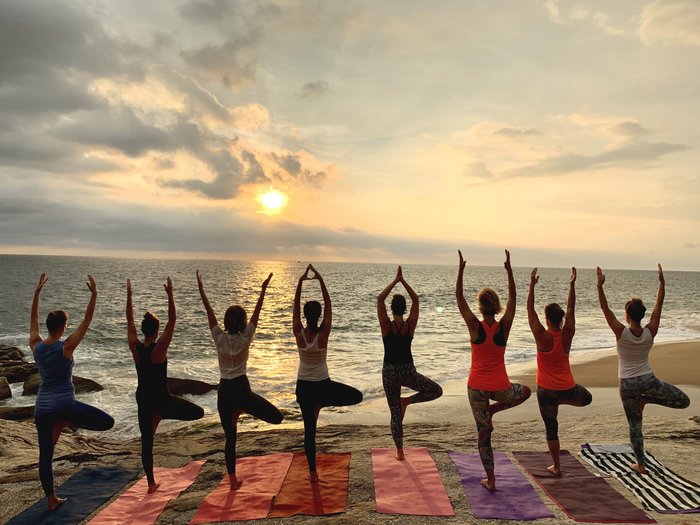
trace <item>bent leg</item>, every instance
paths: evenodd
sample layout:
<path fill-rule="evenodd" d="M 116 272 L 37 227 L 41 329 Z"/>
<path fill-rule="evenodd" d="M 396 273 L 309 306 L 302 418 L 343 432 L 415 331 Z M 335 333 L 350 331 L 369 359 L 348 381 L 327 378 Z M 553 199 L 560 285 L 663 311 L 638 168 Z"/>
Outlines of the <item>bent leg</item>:
<path fill-rule="evenodd" d="M 689 397 L 679 388 L 671 384 L 652 376 L 651 380 L 645 381 L 642 385 L 643 389 L 641 393 L 642 398 L 648 403 L 661 405 L 670 408 L 676 408 L 680 409 L 687 408 L 690 403 Z"/>
<path fill-rule="evenodd" d="M 358 404 L 363 400 L 363 394 L 355 388 L 348 385 L 330 380 L 324 387 L 324 398 L 322 402 L 322 407 L 331 406 L 350 406 Z"/>
<path fill-rule="evenodd" d="M 283 421 L 283 416 L 279 409 L 263 397 L 255 393 L 251 392 L 249 399 L 244 404 L 243 411 L 251 415 L 268 423 L 275 424 L 279 424 Z"/>
<path fill-rule="evenodd" d="M 410 400 L 410 404 L 430 401 L 441 397 L 443 392 L 441 386 L 434 381 L 419 373 L 414 369 L 412 369 L 411 373 L 407 374 L 405 378 L 404 386 L 416 391 L 417 393 L 411 396 Z"/>
<path fill-rule="evenodd" d="M 67 410 L 66 414 L 64 418 L 67 421 L 73 426 L 84 429 L 94 431 L 105 431 L 111 429 L 114 425 L 114 419 L 107 413 L 91 405 L 74 400 Z"/>
<path fill-rule="evenodd" d="M 198 405 L 184 398 L 177 396 L 170 396 L 170 398 L 158 408 L 157 412 L 161 419 L 168 419 L 186 421 L 192 421 L 200 419 L 204 416 L 204 410 Z"/>
<path fill-rule="evenodd" d="M 494 392 L 490 399 L 497 401 L 489 408 L 492 415 L 498 412 L 517 406 L 527 400 L 531 395 L 531 391 L 529 387 L 516 383 L 511 383 L 510 388 L 503 390 Z"/>
<path fill-rule="evenodd" d="M 390 412 L 390 424 L 392 437 L 398 450 L 403 450 L 403 429 L 402 422 L 403 418 L 400 393 L 401 393 L 401 386 L 399 376 L 395 371 L 389 370 L 385 367 L 382 371 L 382 382 Z"/>

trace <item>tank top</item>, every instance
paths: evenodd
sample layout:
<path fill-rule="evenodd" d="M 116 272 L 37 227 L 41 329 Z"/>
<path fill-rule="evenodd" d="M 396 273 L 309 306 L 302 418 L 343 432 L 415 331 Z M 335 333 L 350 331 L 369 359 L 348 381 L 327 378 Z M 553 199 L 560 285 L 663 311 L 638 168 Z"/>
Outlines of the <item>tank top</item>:
<path fill-rule="evenodd" d="M 64 341 L 58 341 L 49 345 L 43 342 L 36 345 L 34 352 L 34 356 L 41 382 L 37 394 L 35 405 L 35 410 L 53 410 L 72 402 L 74 398 L 74 388 L 72 380 L 72 373 L 74 362 L 72 356 L 69 360 L 63 355 Z"/>
<path fill-rule="evenodd" d="M 400 328 L 394 320 L 392 323 L 396 328 L 396 334 L 390 329 L 387 335 L 383 336 L 384 352 L 384 364 L 390 364 L 394 365 L 405 364 L 413 364 L 411 348 L 412 338 L 410 327 L 407 321 L 403 323 Z M 405 323 L 408 327 L 406 333 L 400 334 Z"/>
<path fill-rule="evenodd" d="M 630 378 L 652 373 L 648 360 L 649 353 L 653 344 L 653 337 L 649 329 L 645 327 L 639 337 L 635 336 L 628 327 L 625 327 L 617 344 L 618 361 L 619 365 L 618 370 L 618 378 Z"/>
<path fill-rule="evenodd" d="M 504 358 L 506 346 L 497 345 L 494 341 L 494 337 L 498 331 L 500 323 L 496 322 L 490 328 L 484 321 L 480 321 L 485 334 L 483 342 L 477 343 L 471 342 L 471 366 L 468 381 L 468 386 L 474 389 L 490 391 L 504 390 L 510 387 L 510 383 L 505 366 Z"/>
<path fill-rule="evenodd" d="M 156 344 L 155 342 L 146 347 L 143 343 L 139 342 L 136 348 L 139 357 L 139 361 L 136 365 L 138 380 L 138 384 L 136 392 L 136 399 L 139 404 L 155 405 L 164 399 L 170 396 L 167 384 L 167 359 L 162 363 L 156 364 L 152 362 L 151 357 Z"/>
<path fill-rule="evenodd" d="M 318 345 L 318 339 L 319 335 L 317 332 L 310 344 L 307 340 L 304 330 L 302 336 L 306 347 L 298 347 L 299 356 L 298 379 L 310 381 L 321 381 L 330 377 L 327 366 L 327 348 L 320 349 Z"/>
<path fill-rule="evenodd" d="M 563 335 L 561 330 L 557 331 L 547 330 L 553 339 L 552 349 L 548 351 L 537 351 L 537 385 L 543 388 L 551 390 L 568 390 L 572 388 L 576 385 L 575 381 L 571 372 L 569 361 L 569 354 L 564 352 L 562 343 Z"/>
<path fill-rule="evenodd" d="M 211 332 L 216 346 L 221 379 L 234 379 L 246 374 L 247 370 L 247 363 L 249 356 L 249 349 L 255 335 L 256 326 L 252 323 L 248 323 L 243 331 L 237 334 L 230 334 L 224 331 L 217 325 L 212 328 Z"/>

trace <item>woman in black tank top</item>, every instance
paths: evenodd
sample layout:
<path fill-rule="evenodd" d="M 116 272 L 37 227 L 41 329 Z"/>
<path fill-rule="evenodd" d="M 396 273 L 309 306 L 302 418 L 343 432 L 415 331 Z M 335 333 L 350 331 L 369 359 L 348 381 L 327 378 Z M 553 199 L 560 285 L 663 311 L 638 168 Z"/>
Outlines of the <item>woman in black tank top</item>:
<path fill-rule="evenodd" d="M 403 420 L 406 408 L 410 404 L 430 401 L 442 396 L 442 388 L 435 382 L 417 372 L 413 362 L 411 345 L 419 314 L 419 297 L 403 278 L 401 266 L 399 265 L 395 279 L 377 296 L 377 310 L 384 346 L 384 359 L 382 373 L 382 379 L 391 415 L 391 431 L 397 450 L 396 457 L 399 461 L 404 459 L 403 442 Z M 391 291 L 398 283 L 402 284 L 410 296 L 412 303 L 408 319 L 404 320 L 406 309 L 406 301 L 403 295 L 397 294 L 393 296 L 391 306 L 393 321 L 388 318 L 385 301 Z M 401 386 L 407 387 L 418 392 L 408 397 L 401 397 Z"/>
<path fill-rule="evenodd" d="M 201 407 L 183 398 L 170 394 L 167 384 L 167 351 L 173 336 L 176 319 L 172 282 L 169 276 L 164 286 L 168 297 L 168 321 L 161 336 L 159 338 L 159 320 L 152 312 L 147 312 L 142 320 L 141 327 L 144 338 L 143 343 L 138 338 L 134 322 L 131 283 L 127 279 L 127 303 L 126 310 L 128 343 L 136 366 L 138 381 L 136 396 L 138 407 L 138 419 L 142 445 L 141 454 L 143 467 L 147 477 L 149 494 L 153 492 L 161 485 L 155 481 L 153 470 L 153 449 L 154 435 L 161 419 L 172 419 L 189 421 L 203 418 L 204 412 Z"/>

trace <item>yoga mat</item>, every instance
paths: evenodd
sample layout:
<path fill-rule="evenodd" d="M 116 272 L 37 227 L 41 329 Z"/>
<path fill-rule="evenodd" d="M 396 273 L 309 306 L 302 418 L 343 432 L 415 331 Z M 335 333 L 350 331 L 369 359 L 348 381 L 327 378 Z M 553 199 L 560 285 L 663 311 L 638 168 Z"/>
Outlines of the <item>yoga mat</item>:
<path fill-rule="evenodd" d="M 635 506 L 599 477 L 590 472 L 566 450 L 561 450 L 561 468 L 563 475 L 557 478 L 545 469 L 552 463 L 549 452 L 512 452 L 515 457 L 533 478 L 562 510 L 575 521 L 605 523 L 655 523 L 654 519 L 648 516 L 640 509 Z"/>
<path fill-rule="evenodd" d="M 463 488 L 475 518 L 486 519 L 531 520 L 550 517 L 555 517 L 553 513 L 545 506 L 530 483 L 507 457 L 505 453 L 499 452 L 494 453 L 494 462 L 497 490 L 492 492 L 483 487 L 480 482 L 486 476 L 479 454 L 468 454 L 456 451 L 449 451 L 448 454 L 455 464 L 460 475 Z"/>
<path fill-rule="evenodd" d="M 204 523 L 261 519 L 268 516 L 274 497 L 279 493 L 292 461 L 293 453 L 280 453 L 270 455 L 240 458 L 237 462 L 237 477 L 244 482 L 237 491 L 230 491 L 228 474 L 224 477 L 220 483 L 202 502 L 189 525 Z"/>
<path fill-rule="evenodd" d="M 304 453 L 296 453 L 293 459 L 281 489 L 273 503 L 269 517 L 286 517 L 299 514 L 310 515 L 318 515 L 335 514 L 345 512 L 347 505 L 348 492 L 350 453 L 332 454 L 317 454 L 317 470 L 320 480 L 312 484 L 309 479 L 308 464 Z"/>
<path fill-rule="evenodd" d="M 72 476 L 56 489 L 56 494 L 60 497 L 66 497 L 67 501 L 54 511 L 47 511 L 47 499 L 43 498 L 10 520 L 7 525 L 34 525 L 41 524 L 62 525 L 77 524 L 95 511 L 139 474 L 139 469 L 125 469 L 118 467 L 86 467 Z"/>
<path fill-rule="evenodd" d="M 646 509 L 662 513 L 695 513 L 700 512 L 700 485 L 686 479 L 672 471 L 659 462 L 652 454 L 646 452 L 646 466 L 648 471 L 648 475 L 641 475 L 631 469 L 629 465 L 638 463 L 630 446 L 598 445 L 587 445 L 582 445 L 581 457 L 600 471 L 616 478 L 637 497 Z"/>
<path fill-rule="evenodd" d="M 454 512 L 436 466 L 427 448 L 404 448 L 405 459 L 401 462 L 395 458 L 396 450 L 392 448 L 372 448 L 372 459 L 377 513 L 437 516 L 454 516 Z"/>
<path fill-rule="evenodd" d="M 176 497 L 194 482 L 204 462 L 204 460 L 191 462 L 180 468 L 166 468 L 158 467 L 154 468 L 154 475 L 157 482 L 161 484 L 159 488 L 151 494 L 147 493 L 148 483 L 145 476 L 132 486 L 117 499 L 101 511 L 90 521 L 88 525 L 149 525 L 155 522 L 170 500 Z"/>

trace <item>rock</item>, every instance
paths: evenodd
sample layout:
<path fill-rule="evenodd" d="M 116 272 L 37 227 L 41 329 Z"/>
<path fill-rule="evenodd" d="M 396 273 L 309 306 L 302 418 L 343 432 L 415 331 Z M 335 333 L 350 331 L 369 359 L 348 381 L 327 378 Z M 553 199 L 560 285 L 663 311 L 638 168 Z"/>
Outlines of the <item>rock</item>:
<path fill-rule="evenodd" d="M 12 397 L 12 392 L 9 383 L 5 377 L 0 377 L 0 400 L 8 399 Z"/>
<path fill-rule="evenodd" d="M 19 361 L 0 361 L 0 376 L 4 376 L 9 383 L 23 382 L 31 375 L 38 373 L 37 366 L 33 363 L 26 363 Z"/>
<path fill-rule="evenodd" d="M 20 349 L 16 347 L 5 345 L 0 345 L 0 360 L 5 361 L 24 361 L 25 353 Z"/>
<path fill-rule="evenodd" d="M 29 419 L 33 418 L 34 412 L 34 405 L 29 406 L 13 407 L 0 407 L 0 419 L 11 420 L 20 420 Z"/>
<path fill-rule="evenodd" d="M 75 389 L 75 393 L 78 394 L 89 392 L 101 391 L 105 388 L 95 381 L 77 376 L 73 376 L 73 382 Z M 38 373 L 30 376 L 24 381 L 22 396 L 32 395 L 36 395 L 40 384 L 40 378 Z"/>
<path fill-rule="evenodd" d="M 174 378 L 170 377 L 168 379 L 168 388 L 173 395 L 191 394 L 194 395 L 202 395 L 213 390 L 217 390 L 218 386 L 201 381 L 189 379 Z"/>

